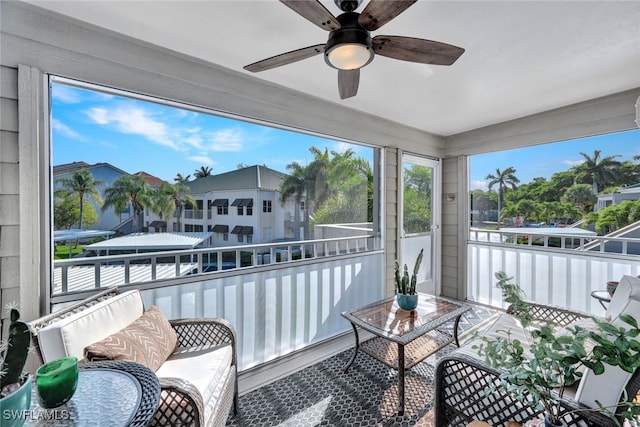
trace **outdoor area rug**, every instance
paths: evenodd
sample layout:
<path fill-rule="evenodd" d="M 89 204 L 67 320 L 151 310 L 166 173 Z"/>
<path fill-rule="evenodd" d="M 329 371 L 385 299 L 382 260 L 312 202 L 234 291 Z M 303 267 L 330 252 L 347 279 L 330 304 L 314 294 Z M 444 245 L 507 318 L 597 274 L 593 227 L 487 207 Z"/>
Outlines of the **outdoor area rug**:
<path fill-rule="evenodd" d="M 429 427 L 434 425 L 432 408 L 434 395 L 433 382 L 437 360 L 454 349 L 455 345 L 449 345 L 411 369 L 406 375 L 405 414 L 398 417 L 397 372 L 362 352 L 346 374 L 342 371 L 352 354 L 353 348 L 240 397 L 238 417 L 231 415 L 227 422 L 227 426 L 249 427 L 254 426 L 346 426 L 410 426 Z M 495 312 L 482 307 L 474 307 L 473 311 L 466 313 L 460 323 L 460 330 L 468 336 L 471 331 L 488 322 Z"/>

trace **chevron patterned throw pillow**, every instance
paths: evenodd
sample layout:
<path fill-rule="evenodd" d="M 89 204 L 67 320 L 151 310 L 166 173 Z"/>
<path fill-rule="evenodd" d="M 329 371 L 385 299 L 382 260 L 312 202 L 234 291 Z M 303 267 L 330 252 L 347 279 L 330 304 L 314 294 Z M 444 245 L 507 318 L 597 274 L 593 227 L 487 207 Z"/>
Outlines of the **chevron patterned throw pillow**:
<path fill-rule="evenodd" d="M 155 372 L 173 352 L 177 343 L 177 335 L 159 308 L 152 305 L 142 316 L 120 331 L 98 342 L 91 344 L 85 348 L 85 357 L 88 361 L 105 360 L 124 360 L 133 361 L 146 366 Z"/>

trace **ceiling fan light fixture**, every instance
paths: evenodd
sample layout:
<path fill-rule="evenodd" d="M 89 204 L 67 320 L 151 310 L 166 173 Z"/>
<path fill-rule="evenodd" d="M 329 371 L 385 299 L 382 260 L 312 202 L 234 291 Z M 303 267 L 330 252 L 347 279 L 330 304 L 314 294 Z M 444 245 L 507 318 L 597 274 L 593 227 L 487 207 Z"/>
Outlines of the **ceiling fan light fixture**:
<path fill-rule="evenodd" d="M 340 15 L 336 18 L 342 27 L 331 32 L 325 47 L 325 62 L 332 67 L 341 70 L 354 70 L 363 67 L 372 61 L 375 55 L 373 48 L 372 41 L 369 32 L 360 26 L 358 22 L 359 14 L 354 12 L 347 12 Z"/>
<path fill-rule="evenodd" d="M 351 70 L 358 69 L 370 63 L 374 56 L 373 51 L 371 48 L 365 45 L 354 43 L 343 43 L 333 47 L 326 52 L 326 60 L 332 67 L 343 70 Z"/>

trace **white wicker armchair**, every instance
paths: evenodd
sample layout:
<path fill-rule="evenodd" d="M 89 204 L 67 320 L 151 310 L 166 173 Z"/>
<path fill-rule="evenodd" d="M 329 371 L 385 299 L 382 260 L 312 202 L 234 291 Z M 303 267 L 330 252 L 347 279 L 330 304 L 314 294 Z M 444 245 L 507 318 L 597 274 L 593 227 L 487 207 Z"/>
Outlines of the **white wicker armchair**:
<path fill-rule="evenodd" d="M 174 351 L 156 373 L 161 384 L 161 395 L 160 402 L 151 425 L 164 426 L 224 426 L 232 406 L 236 414 L 238 409 L 237 364 L 236 337 L 234 328 L 225 319 L 208 318 L 198 319 L 172 320 L 170 324 L 177 334 L 177 345 Z M 112 288 L 52 314 L 45 316 L 30 323 L 33 341 L 39 362 L 47 361 L 47 351 L 43 346 L 51 345 L 51 339 L 41 340 L 43 330 L 58 327 L 62 324 L 69 323 L 89 312 L 104 308 L 124 295 L 132 292 L 120 293 L 117 288 Z M 93 340 L 79 346 L 76 342 L 68 351 L 73 352 L 73 346 L 81 348 L 114 332 L 103 332 L 101 336 L 96 336 L 94 331 L 90 331 Z M 188 379 L 179 375 L 167 377 L 167 373 L 185 372 L 184 365 L 188 366 Z M 84 321 L 82 328 L 101 328 Z M 211 363 L 221 363 L 224 365 L 213 369 Z M 141 298 L 138 291 L 133 291 L 133 298 Z M 211 357 L 217 351 L 226 357 Z M 166 368 L 174 361 L 181 365 Z M 202 357 L 189 362 L 190 357 Z M 76 335 L 83 335 L 82 330 Z M 202 366 L 203 362 L 210 366 Z"/>

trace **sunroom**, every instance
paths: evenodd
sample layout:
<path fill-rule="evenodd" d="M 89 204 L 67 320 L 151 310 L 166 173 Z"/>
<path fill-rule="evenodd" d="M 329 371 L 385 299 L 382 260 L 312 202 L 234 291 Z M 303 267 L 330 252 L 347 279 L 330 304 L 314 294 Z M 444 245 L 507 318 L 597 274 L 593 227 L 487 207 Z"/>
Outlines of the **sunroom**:
<path fill-rule="evenodd" d="M 219 115 L 370 148 L 374 174 L 372 220 L 348 235 L 290 245 L 274 244 L 259 249 L 273 255 L 269 263 L 196 275 L 135 281 L 125 272 L 121 288 L 141 290 L 146 303 L 160 306 L 170 318 L 221 316 L 235 325 L 240 345 L 240 395 L 353 347 L 352 331 L 340 313 L 394 295 L 394 261 L 412 264 L 418 248 L 427 247 L 422 292 L 500 309 L 504 306 L 494 286 L 494 273 L 503 269 L 516 278 L 536 301 L 602 315 L 602 306 L 590 293 L 602 289 L 606 281 L 640 273 L 637 254 L 574 250 L 550 245 L 511 245 L 500 235 L 497 242 L 470 228 L 470 192 L 469 159 L 476 155 L 638 129 L 637 105 L 640 94 L 640 4 L 633 2 L 450 2 L 420 0 L 370 35 L 387 34 L 429 39 L 465 48 L 450 66 L 397 61 L 380 53 L 362 70 L 355 94 L 341 99 L 336 70 L 316 56 L 254 74 L 243 69 L 249 63 L 324 41 L 328 33 L 299 15 L 293 7 L 274 1 L 156 2 L 85 2 L 13 1 L 0 3 L 1 137 L 0 154 L 0 274 L 3 339 L 8 328 L 7 303 L 18 303 L 23 319 L 32 320 L 100 290 L 99 274 L 93 274 L 92 291 L 54 290 L 52 214 L 50 83 L 55 80 L 153 99 Z M 428 167 L 433 178 L 430 194 L 431 222 L 425 232 L 408 233 L 403 214 L 403 173 L 407 164 Z M 204 250 L 198 249 L 176 263 L 199 269 Z M 277 263 L 281 251 L 313 254 L 297 261 Z M 339 2 L 321 1 L 334 16 L 340 14 Z"/>

